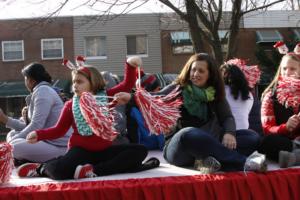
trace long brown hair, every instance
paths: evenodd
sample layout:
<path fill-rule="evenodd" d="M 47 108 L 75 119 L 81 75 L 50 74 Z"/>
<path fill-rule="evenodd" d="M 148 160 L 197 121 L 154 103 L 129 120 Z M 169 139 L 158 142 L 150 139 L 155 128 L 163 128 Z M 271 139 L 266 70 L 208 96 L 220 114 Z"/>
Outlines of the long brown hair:
<path fill-rule="evenodd" d="M 190 79 L 190 73 L 192 64 L 196 61 L 205 61 L 207 64 L 209 73 L 209 77 L 207 81 L 207 86 L 213 86 L 216 91 L 216 100 L 220 100 L 224 99 L 225 96 L 224 85 L 223 79 L 214 59 L 212 57 L 205 53 L 199 53 L 191 56 L 184 66 L 179 75 L 175 81 L 176 84 L 178 84 L 183 87 L 189 83 Z"/>
<path fill-rule="evenodd" d="M 267 87 L 262 94 L 261 99 L 263 99 L 267 92 L 271 90 L 276 84 L 277 86 L 278 79 L 281 73 L 281 63 L 284 58 L 289 59 L 291 59 L 300 63 L 300 59 L 299 56 L 293 53 L 289 53 L 285 55 L 284 55 L 281 60 L 280 64 L 276 73 L 272 81 Z"/>
<path fill-rule="evenodd" d="M 80 74 L 84 76 L 89 80 L 91 88 L 91 92 L 94 94 L 98 94 L 96 93 L 104 89 L 105 85 L 106 85 L 104 80 L 101 74 L 96 68 L 92 67 L 85 67 L 86 70 L 80 70 L 80 68 L 77 70 L 73 70 L 72 72 L 72 76 L 75 76 L 76 74 Z M 86 69 L 87 70 L 89 70 L 87 71 L 91 73 L 87 73 Z"/>

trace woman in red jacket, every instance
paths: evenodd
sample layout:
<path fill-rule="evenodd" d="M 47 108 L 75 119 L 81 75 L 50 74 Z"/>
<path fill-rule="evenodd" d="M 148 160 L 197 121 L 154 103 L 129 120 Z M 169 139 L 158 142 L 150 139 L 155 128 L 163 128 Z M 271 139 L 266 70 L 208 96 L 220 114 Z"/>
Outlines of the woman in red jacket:
<path fill-rule="evenodd" d="M 108 96 L 112 96 L 116 93 L 123 91 L 130 91 L 134 85 L 136 80 L 136 67 L 142 63 L 139 57 L 129 58 L 126 64 L 124 80 L 113 88 L 105 90 L 105 83 L 101 75 L 98 70 L 92 67 L 81 67 L 72 71 L 72 75 L 73 89 L 75 94 L 72 100 L 66 102 L 62 111 L 58 122 L 54 127 L 46 129 L 33 131 L 26 138 L 29 143 L 35 143 L 42 140 L 58 138 L 64 135 L 71 125 L 74 131 L 69 141 L 69 149 L 65 155 L 42 164 L 36 163 L 29 163 L 22 165 L 18 168 L 18 175 L 21 177 L 46 176 L 58 180 L 76 178 L 74 179 L 107 175 L 116 173 L 140 171 L 149 168 L 149 162 L 143 165 L 142 162 L 147 155 L 147 150 L 143 145 L 132 144 L 116 145 L 112 146 L 112 142 L 109 138 L 115 133 L 104 133 L 106 138 L 95 134 L 91 125 L 86 121 L 79 103 L 80 98 L 84 92 L 89 92 L 95 95 L 101 96 L 99 104 L 103 105 L 108 103 Z M 159 165 L 159 161 L 156 159 L 155 167 Z"/>
<path fill-rule="evenodd" d="M 279 161 L 280 167 L 286 167 L 294 165 L 300 161 L 300 153 L 299 155 L 292 153 L 293 149 L 293 139 L 300 135 L 300 117 L 299 113 L 300 85 L 300 58 L 298 54 L 290 53 L 283 56 L 275 78 L 262 94 L 262 98 L 261 117 L 263 130 L 265 135 L 260 148 L 260 152 L 266 154 L 268 158 L 275 161 Z"/>

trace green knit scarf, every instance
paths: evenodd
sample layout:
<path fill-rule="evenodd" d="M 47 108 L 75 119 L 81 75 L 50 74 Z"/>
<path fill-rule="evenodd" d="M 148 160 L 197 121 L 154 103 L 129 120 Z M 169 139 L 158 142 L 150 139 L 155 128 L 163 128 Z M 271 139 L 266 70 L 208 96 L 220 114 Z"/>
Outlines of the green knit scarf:
<path fill-rule="evenodd" d="M 195 116 L 201 119 L 206 120 L 207 120 L 208 110 L 208 106 L 207 102 L 213 101 L 215 97 L 215 89 L 211 86 L 207 88 L 203 89 L 198 87 L 193 84 L 189 84 L 184 87 L 182 92 L 183 98 L 183 105 L 186 109 L 190 115 Z"/>
<path fill-rule="evenodd" d="M 80 135 L 85 136 L 91 136 L 93 133 L 91 127 L 89 126 L 84 118 L 80 109 L 80 97 L 76 95 L 74 95 L 73 98 L 72 109 L 75 122 L 77 128 Z M 105 98 L 106 94 L 105 90 L 104 90 L 97 93 L 97 96 L 99 96 L 99 98 L 96 97 L 97 104 L 100 105 L 106 105 L 108 101 L 106 97 Z"/>

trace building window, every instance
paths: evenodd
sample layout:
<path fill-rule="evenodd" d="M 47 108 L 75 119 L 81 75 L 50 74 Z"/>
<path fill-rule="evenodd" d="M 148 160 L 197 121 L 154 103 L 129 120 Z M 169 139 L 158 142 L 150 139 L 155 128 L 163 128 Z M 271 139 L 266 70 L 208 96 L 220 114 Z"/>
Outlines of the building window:
<path fill-rule="evenodd" d="M 294 34 L 295 36 L 295 40 L 300 41 L 300 29 L 293 29 Z"/>
<path fill-rule="evenodd" d="M 147 36 L 145 35 L 133 35 L 131 36 L 126 36 L 127 40 L 127 55 L 147 55 Z"/>
<path fill-rule="evenodd" d="M 173 45 L 172 50 L 174 54 L 190 54 L 194 52 L 194 49 L 192 45 L 182 45 L 180 46 L 174 46 Z"/>
<path fill-rule="evenodd" d="M 274 43 L 278 41 L 282 41 L 283 39 L 282 35 L 278 32 L 280 31 L 274 30 L 257 30 L 256 33 L 256 43 Z"/>
<path fill-rule="evenodd" d="M 41 48 L 42 58 L 43 60 L 54 59 L 62 59 L 64 55 L 63 48 L 63 39 L 61 38 L 54 38 L 50 39 L 42 39 L 41 42 Z"/>
<path fill-rule="evenodd" d="M 221 43 L 222 52 L 225 53 L 227 53 L 228 49 L 228 37 L 229 33 L 228 30 L 218 30 L 218 33 Z"/>
<path fill-rule="evenodd" d="M 107 46 L 106 41 L 106 37 L 104 36 L 98 36 L 92 37 L 94 36 L 88 36 L 90 37 L 85 37 L 85 55 L 87 59 L 97 59 L 106 58 L 107 56 L 106 50 Z"/>
<path fill-rule="evenodd" d="M 5 61 L 23 61 L 24 59 L 24 44 L 23 40 L 18 40 L 20 41 L 2 41 L 2 60 Z"/>
<path fill-rule="evenodd" d="M 175 31 L 170 33 L 171 38 L 172 50 L 174 54 L 190 54 L 194 53 L 194 49 L 192 44 L 189 32 L 185 31 Z"/>

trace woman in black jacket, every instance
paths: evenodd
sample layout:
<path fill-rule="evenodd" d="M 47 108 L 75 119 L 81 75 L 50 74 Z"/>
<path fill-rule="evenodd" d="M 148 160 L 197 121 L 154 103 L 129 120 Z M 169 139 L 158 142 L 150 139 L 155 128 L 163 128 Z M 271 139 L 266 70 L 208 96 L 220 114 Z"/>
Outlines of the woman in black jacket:
<path fill-rule="evenodd" d="M 190 57 L 175 82 L 155 94 L 162 95 L 166 95 L 175 89 L 179 84 L 181 92 L 180 98 L 183 98 L 183 104 L 181 108 L 181 116 L 174 131 L 165 134 L 164 158 L 170 163 L 179 166 L 191 167 L 195 164 L 197 169 L 202 168 L 202 165 L 198 166 L 199 163 L 203 163 L 204 167 L 208 167 L 209 172 L 221 169 L 225 171 L 240 170 L 244 170 L 261 171 L 265 169 L 265 156 L 253 151 L 255 151 L 259 143 L 259 136 L 254 132 L 247 130 L 240 130 L 236 131 L 235 122 L 225 97 L 224 85 L 222 77 L 212 57 L 204 53 L 199 53 Z M 118 98 L 129 100 L 130 95 L 117 95 Z"/>

